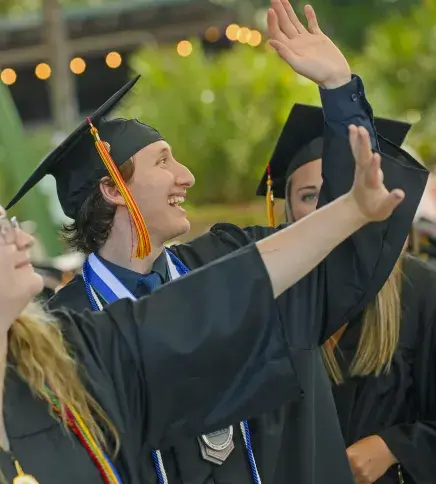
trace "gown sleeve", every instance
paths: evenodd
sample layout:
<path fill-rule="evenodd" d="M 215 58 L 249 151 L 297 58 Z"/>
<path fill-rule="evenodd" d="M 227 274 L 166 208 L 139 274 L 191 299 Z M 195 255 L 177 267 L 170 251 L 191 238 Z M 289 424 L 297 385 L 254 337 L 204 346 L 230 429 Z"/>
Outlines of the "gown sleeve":
<path fill-rule="evenodd" d="M 406 195 L 405 199 L 387 221 L 368 224 L 332 251 L 325 261 L 326 306 L 324 324 L 320 334 L 319 343 L 323 343 L 339 329 L 344 323 L 353 321 L 380 290 L 389 276 L 404 246 L 427 181 L 428 171 L 408 154 L 392 144 L 392 156 L 381 153 L 384 182 L 389 190 L 396 188 L 402 189 Z M 323 159 L 323 184 L 320 197 L 320 207 L 348 192 L 354 180 L 354 163 L 348 139 L 344 137 L 331 136 L 326 132 Z"/>
<path fill-rule="evenodd" d="M 339 329 L 346 322 L 352 322 L 381 289 L 395 265 L 405 243 L 417 208 L 426 184 L 428 173 L 420 164 L 404 151 L 394 145 L 390 145 L 392 153 L 395 157 L 381 153 L 384 182 L 389 189 L 399 188 L 404 190 L 406 197 L 390 218 L 383 222 L 368 224 L 334 249 L 317 269 L 316 280 L 313 271 L 309 276 L 312 280 L 311 288 L 316 288 L 311 297 L 306 299 L 307 303 L 316 306 L 319 316 L 310 321 L 297 315 L 292 307 L 297 291 L 302 298 L 302 287 L 307 284 L 306 277 L 297 283 L 278 299 L 281 317 L 285 323 L 290 339 L 311 346 L 323 343 Z M 348 138 L 331 133 L 327 127 L 324 139 L 323 168 L 323 181 L 318 206 L 322 206 L 336 199 L 350 190 L 354 179 L 354 163 Z M 253 226 L 244 230 L 250 240 L 259 240 L 273 233 L 276 229 L 267 227 Z M 299 320 L 299 327 L 295 327 Z"/>
<path fill-rule="evenodd" d="M 413 362 L 413 385 L 415 400 L 409 404 L 413 406 L 412 415 L 418 414 L 418 420 L 412 423 L 405 423 L 392 426 L 385 429 L 378 434 L 386 443 L 403 468 L 416 484 L 426 484 L 435 480 L 436 472 L 436 328 L 436 305 L 434 294 L 436 287 L 436 270 L 420 261 L 416 261 L 413 268 L 414 272 L 409 274 L 409 279 L 414 285 L 408 289 L 411 291 L 409 299 L 413 302 L 419 299 L 421 303 L 411 306 L 409 318 L 406 313 L 402 331 L 405 335 L 407 343 L 415 347 Z M 415 324 L 418 317 L 419 323 Z"/>
<path fill-rule="evenodd" d="M 86 312 L 82 314 L 59 313 L 67 339 L 75 350 L 76 356 L 83 364 L 98 400 L 109 402 L 114 398 L 120 414 L 126 419 L 125 426 L 130 438 L 138 438 L 138 446 L 149 445 L 160 449 L 174 444 L 181 438 L 195 436 L 262 413 L 300 395 L 300 387 L 296 377 L 281 323 L 278 317 L 270 281 L 256 246 L 252 244 L 228 256 L 163 286 L 152 294 L 137 301 L 120 300 L 98 313 Z M 100 399 L 103 386 L 109 388 Z"/>

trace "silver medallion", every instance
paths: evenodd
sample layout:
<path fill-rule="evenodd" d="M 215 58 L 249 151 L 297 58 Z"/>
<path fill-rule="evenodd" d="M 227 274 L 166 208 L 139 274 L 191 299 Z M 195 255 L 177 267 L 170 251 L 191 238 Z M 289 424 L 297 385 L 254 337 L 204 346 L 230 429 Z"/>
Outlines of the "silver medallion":
<path fill-rule="evenodd" d="M 198 438 L 203 459 L 218 465 L 221 465 L 228 457 L 234 449 L 233 432 L 233 426 L 228 427 L 202 436 Z"/>

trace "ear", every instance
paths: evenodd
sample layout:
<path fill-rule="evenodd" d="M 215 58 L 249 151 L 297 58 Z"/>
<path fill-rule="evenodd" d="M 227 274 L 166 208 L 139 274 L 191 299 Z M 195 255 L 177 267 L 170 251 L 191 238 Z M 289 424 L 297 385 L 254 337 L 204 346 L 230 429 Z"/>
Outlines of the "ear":
<path fill-rule="evenodd" d="M 125 206 L 126 204 L 124 199 L 120 193 L 117 187 L 111 181 L 110 177 L 105 177 L 100 180 L 99 186 L 103 197 L 108 203 L 119 206 Z"/>

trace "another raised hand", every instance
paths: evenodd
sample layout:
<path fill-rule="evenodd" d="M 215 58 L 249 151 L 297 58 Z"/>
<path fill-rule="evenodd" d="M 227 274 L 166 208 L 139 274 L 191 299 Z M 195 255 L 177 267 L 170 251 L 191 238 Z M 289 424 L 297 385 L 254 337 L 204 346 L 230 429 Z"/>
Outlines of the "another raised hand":
<path fill-rule="evenodd" d="M 355 176 L 353 186 L 350 193 L 357 205 L 360 212 L 368 222 L 382 221 L 388 218 L 403 199 L 405 195 L 402 190 L 396 189 L 389 192 L 383 182 L 383 173 L 380 166 L 381 160 L 380 155 L 372 152 L 369 134 L 365 128 L 352 125 L 349 128 L 349 137 L 351 148 L 355 162 Z"/>
<path fill-rule="evenodd" d="M 271 0 L 271 7 L 268 11 L 268 24 L 270 43 L 282 58 L 299 74 L 313 81 L 321 87 L 329 89 L 336 88 L 348 83 L 351 79 L 351 72 L 347 61 L 336 45 L 320 30 L 314 9 L 308 5 L 304 8 L 307 21 L 307 28 L 301 23 L 288 0 Z"/>

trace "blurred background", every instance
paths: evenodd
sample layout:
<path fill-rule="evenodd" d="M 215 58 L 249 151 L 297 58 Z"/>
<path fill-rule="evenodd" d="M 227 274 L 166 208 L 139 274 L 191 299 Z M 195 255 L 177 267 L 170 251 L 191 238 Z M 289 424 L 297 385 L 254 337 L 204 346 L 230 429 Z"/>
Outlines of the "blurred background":
<path fill-rule="evenodd" d="M 190 191 L 188 210 L 192 224 L 191 236 L 201 233 L 217 221 L 231 221 L 238 224 L 266 224 L 264 201 L 255 197 L 255 189 L 284 123 L 294 102 L 319 104 L 317 87 L 292 72 L 268 47 L 265 27 L 267 0 L 0 0 L 0 201 L 6 203 L 43 157 L 65 138 L 76 125 L 136 73 L 143 77 L 117 114 L 138 118 L 158 128 L 169 141 L 177 158 L 194 172 L 198 184 Z M 436 0 L 313 0 L 321 27 L 346 53 L 353 71 L 363 77 L 369 98 L 377 115 L 398 118 L 415 124 L 406 142 L 429 167 L 436 163 L 436 144 L 432 142 L 436 129 Z M 54 181 L 48 177 L 10 212 L 23 220 L 31 220 L 27 228 L 37 234 L 40 261 L 59 256 L 64 250 L 57 238 L 57 229 L 66 220 L 57 202 Z M 301 13 L 305 2 L 295 0 L 292 5 Z"/>

